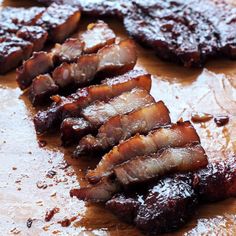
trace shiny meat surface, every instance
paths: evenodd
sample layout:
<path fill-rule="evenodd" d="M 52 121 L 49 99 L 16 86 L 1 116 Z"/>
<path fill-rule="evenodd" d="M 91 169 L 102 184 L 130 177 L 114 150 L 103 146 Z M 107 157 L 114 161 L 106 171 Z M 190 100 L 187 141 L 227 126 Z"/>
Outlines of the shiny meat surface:
<path fill-rule="evenodd" d="M 39 0 L 40 2 L 51 3 L 49 2 L 67 3 L 78 7 L 84 12 L 96 16 L 113 16 L 123 18 L 124 24 L 126 29 L 130 35 L 143 44 L 154 49 L 158 56 L 166 60 L 180 63 L 187 67 L 202 67 L 208 59 L 214 57 L 221 57 L 223 54 L 231 58 L 236 58 L 236 53 L 235 46 L 236 42 L 236 38 L 234 33 L 236 28 L 235 19 L 235 7 L 223 1 L 206 0 L 173 0 L 168 0 L 164 2 L 160 0 L 144 1 L 139 0 L 127 1 L 118 0 L 114 1 L 105 1 L 98 0 L 94 1 L 74 0 L 69 1 L 65 0 Z"/>
<path fill-rule="evenodd" d="M 199 138 L 193 126 L 189 122 L 180 123 L 174 124 L 168 127 L 160 128 L 151 132 L 146 136 L 138 134 L 114 147 L 111 151 L 104 155 L 99 163 L 95 169 L 88 172 L 87 177 L 89 181 L 93 183 L 99 181 L 102 176 L 106 176 L 111 174 L 114 167 L 126 161 L 131 160 L 137 156 L 148 155 L 156 152 L 163 148 L 170 147 L 182 147 L 187 145 L 196 144 L 200 142 Z"/>
<path fill-rule="evenodd" d="M 36 25 L 38 25 L 42 27 L 46 30 L 48 31 L 49 36 L 49 40 L 53 41 L 54 42 L 63 42 L 70 34 L 74 32 L 78 25 L 78 23 L 80 19 L 80 11 L 75 7 L 67 5 L 61 5 L 54 4 L 50 5 L 36 22 Z"/>
<path fill-rule="evenodd" d="M 79 90 L 75 93 L 67 97 L 63 97 L 57 96 L 54 97 L 56 101 L 47 109 L 44 111 L 39 111 L 34 118 L 34 122 L 37 133 L 43 133 L 47 131 L 51 130 L 61 123 L 63 119 L 67 117 L 76 116 L 80 114 L 81 109 L 96 101 L 97 100 L 102 101 L 106 101 L 113 97 L 117 96 L 136 87 L 144 89 L 150 92 L 151 84 L 151 75 L 141 70 L 133 70 L 120 76 L 107 79 L 100 85 L 92 85 Z"/>
<path fill-rule="evenodd" d="M 83 155 L 97 151 L 106 150 L 118 144 L 120 141 L 125 140 L 137 133 L 141 134 L 145 134 L 154 129 L 164 125 L 170 124 L 169 110 L 161 100 L 160 102 L 141 108 L 126 115 L 118 115 L 110 119 L 100 127 L 96 136 L 88 135 L 83 138 L 77 147 L 76 153 Z"/>
<path fill-rule="evenodd" d="M 183 172 L 194 171 L 201 168 L 205 167 L 208 163 L 207 157 L 204 150 L 201 146 L 192 146 L 194 147 L 176 148 L 170 148 L 160 152 L 147 156 L 137 157 L 114 168 L 114 172 L 119 182 L 125 185 L 136 183 L 144 182 L 155 178 L 159 178 L 173 172 Z"/>
<path fill-rule="evenodd" d="M 4 74 L 12 69 L 16 67 L 24 60 L 29 58 L 32 52 L 33 47 L 32 43 L 31 43 L 20 38 L 15 36 L 6 36 L 0 40 L 0 74 Z"/>
<path fill-rule="evenodd" d="M 20 88 L 23 90 L 27 88 L 32 82 L 33 78 L 41 74 L 47 73 L 51 69 L 53 68 L 53 63 L 54 65 L 53 59 L 53 55 L 49 53 L 43 52 L 36 52 L 34 53 L 33 53 L 32 57 L 25 61 L 22 66 L 17 69 L 17 75 L 16 79 Z"/>
<path fill-rule="evenodd" d="M 90 129 L 95 133 L 99 127 L 103 124 L 110 118 L 116 115 L 121 114 L 119 115 L 125 114 L 144 106 L 149 105 L 154 102 L 153 98 L 146 90 L 136 89 L 132 90 L 124 93 L 107 101 L 108 102 L 100 101 L 96 101 L 92 104 L 86 107 L 82 110 L 80 114 L 89 124 Z M 72 132 L 70 137 L 68 131 L 68 127 L 70 124 L 66 121 L 65 125 L 62 124 L 61 129 L 62 135 L 62 139 L 65 144 L 72 142 L 74 138 L 74 132 Z M 85 130 L 83 129 L 90 130 L 82 124 L 80 127 L 80 121 L 76 126 L 77 131 L 76 132 L 78 136 L 77 140 L 83 135 L 85 134 Z M 79 156 L 79 152 L 78 154 L 76 149 L 75 151 L 74 156 Z M 75 117 L 74 122 L 70 123 L 74 126 L 76 121 Z M 66 127 L 66 135 L 64 135 L 64 127 Z M 134 101 L 131 104 L 130 101 Z M 73 127 L 70 129 L 73 130 Z"/>
<path fill-rule="evenodd" d="M 33 51 L 40 51 L 44 46 L 47 39 L 48 35 L 47 31 L 42 28 L 43 27 L 35 26 L 24 26 L 19 30 L 17 31 L 16 36 L 17 36 L 21 38 L 32 43 L 33 43 Z"/>

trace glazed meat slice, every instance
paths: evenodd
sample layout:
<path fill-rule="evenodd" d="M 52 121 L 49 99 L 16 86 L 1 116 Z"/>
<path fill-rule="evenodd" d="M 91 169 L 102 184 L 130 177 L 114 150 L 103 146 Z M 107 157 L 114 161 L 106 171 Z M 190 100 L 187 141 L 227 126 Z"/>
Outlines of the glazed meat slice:
<path fill-rule="evenodd" d="M 37 79 L 35 83 L 34 82 L 30 88 L 29 97 L 33 105 L 40 105 L 42 101 L 43 102 L 48 102 L 44 100 L 44 99 L 49 97 L 54 94 L 58 91 L 58 87 L 54 82 L 50 75 L 48 74 L 44 74 L 36 77 Z M 37 96 L 34 95 L 37 94 Z M 46 90 L 46 95 L 45 93 Z"/>
<path fill-rule="evenodd" d="M 10 38 L 10 36 L 15 34 L 18 30 L 19 28 L 20 27 L 15 24 L 11 22 L 5 21 L 7 22 L 2 21 L 1 23 L 0 21 L 0 42 L 5 38 L 9 36 Z"/>
<path fill-rule="evenodd" d="M 80 113 L 83 118 L 89 123 L 86 127 L 84 121 L 80 127 L 80 120 L 76 126 L 74 121 L 72 124 L 76 129 L 76 133 L 79 139 L 85 131 L 91 129 L 91 130 L 95 131 L 110 118 L 119 114 L 125 114 L 142 107 L 154 103 L 154 99 L 146 90 L 136 89 L 136 88 L 132 90 L 124 93 L 112 99 L 107 102 L 101 101 L 97 101 L 89 106 L 84 108 Z M 63 121 L 61 126 L 62 140 L 66 143 L 70 143 L 74 138 L 74 131 L 71 134 L 67 132 L 69 124 L 67 119 Z M 76 150 L 75 152 L 75 156 L 79 156 Z M 63 131 L 66 126 L 66 132 Z M 72 126 L 71 128 L 73 131 L 74 129 Z M 76 121 L 76 118 L 73 120 Z"/>
<path fill-rule="evenodd" d="M 229 157 L 227 160 L 213 163 L 211 163 L 205 168 L 198 171 L 194 174 L 193 185 L 196 191 L 200 197 L 202 201 L 212 202 L 221 200 L 227 198 L 236 196 L 236 157 Z"/>
<path fill-rule="evenodd" d="M 43 48 L 48 36 L 48 32 L 41 27 L 37 26 L 25 26 L 18 30 L 16 34 L 18 37 L 30 42 L 33 43 L 33 51 L 39 51 Z"/>
<path fill-rule="evenodd" d="M 82 108 L 87 106 L 91 103 L 97 100 L 102 101 L 106 101 L 111 98 L 119 95 L 124 92 L 128 91 L 136 87 L 144 89 L 150 92 L 151 84 L 151 78 L 150 74 L 140 70 L 133 70 L 123 75 L 105 80 L 102 84 L 98 85 L 94 85 L 80 89 L 75 93 L 66 98 L 64 97 L 54 96 L 55 101 L 47 110 L 38 112 L 34 119 L 35 128 L 37 133 L 42 133 L 52 129 L 56 127 L 64 118 L 74 116 L 78 116 Z"/>
<path fill-rule="evenodd" d="M 138 134 L 114 147 L 110 152 L 104 155 L 102 159 L 94 170 L 89 171 L 87 175 L 88 180 L 92 183 L 98 182 L 102 176 L 106 176 L 111 174 L 114 167 L 126 161 L 133 159 L 137 156 L 148 155 L 156 152 L 163 148 L 170 147 L 181 147 L 195 143 L 199 143 L 200 141 L 195 129 L 189 122 L 180 123 L 174 124 L 168 127 L 163 127 L 156 130 L 152 132 L 145 136 Z"/>
<path fill-rule="evenodd" d="M 103 48 L 98 51 L 97 54 L 87 55 L 82 56 L 78 59 L 76 63 L 64 63 L 53 71 L 53 78 L 56 84 L 62 88 L 69 85 L 74 84 L 77 86 L 81 86 L 90 83 L 98 73 L 100 74 L 102 73 L 108 75 L 115 75 L 124 73 L 130 70 L 135 66 L 137 59 L 135 44 L 132 40 L 128 39 L 129 40 L 124 40 L 117 44 L 110 45 Z"/>
<path fill-rule="evenodd" d="M 149 190 L 149 194 L 145 199 L 143 204 L 138 208 L 137 215 L 134 221 L 136 226 L 142 230 L 150 234 L 155 235 L 166 232 L 172 231 L 177 229 L 184 225 L 191 217 L 195 211 L 198 202 L 197 200 L 197 196 L 194 191 L 189 180 L 191 179 L 186 176 L 179 175 L 174 178 L 166 178 L 158 182 L 153 188 Z"/>
<path fill-rule="evenodd" d="M 95 137 L 91 135 L 85 136 L 80 142 L 76 150 L 77 154 L 81 155 L 97 151 L 105 150 L 118 144 L 121 140 L 125 140 L 137 133 L 145 134 L 154 129 L 164 125 L 170 124 L 169 111 L 165 105 L 162 101 L 159 102 L 146 107 L 141 108 L 126 115 L 118 115 L 110 119 L 104 124 L 99 128 L 98 133 Z"/>
<path fill-rule="evenodd" d="M 47 8 L 41 7 L 32 7 L 28 8 L 4 7 L 2 10 L 1 8 L 0 17 L 1 22 L 11 22 L 17 25 L 34 25 L 36 22 L 41 16 L 45 10 Z"/>
<path fill-rule="evenodd" d="M 25 59 L 29 58 L 32 52 L 33 45 L 29 42 L 17 37 L 12 35 L 1 39 L 0 48 L 0 74 L 3 74 L 18 66 L 21 61 Z"/>
<path fill-rule="evenodd" d="M 84 200 L 94 202 L 105 202 L 110 199 L 112 198 L 112 196 L 120 190 L 120 186 L 118 182 L 117 181 L 106 177 L 102 179 L 98 184 L 87 187 L 82 188 L 78 189 L 72 189 L 70 192 L 70 196 L 72 197 L 76 197 L 81 200 Z"/>
<path fill-rule="evenodd" d="M 99 48 L 104 46 L 104 43 L 108 45 L 114 41 L 115 37 L 113 32 L 105 22 L 99 21 L 91 26 L 88 30 L 83 33 L 82 32 L 78 38 L 72 38 L 68 39 L 62 44 L 56 44 L 52 51 L 48 53 L 44 52 L 40 52 L 37 56 L 34 56 L 27 61 L 23 63 L 23 66 L 17 70 L 17 80 L 19 85 L 21 89 L 24 89 L 31 85 L 33 79 L 37 76 L 41 74 L 48 73 L 55 67 L 55 65 L 65 61 L 70 62 L 76 61 L 76 59 L 88 50 L 95 53 Z M 25 30 L 21 30 L 17 32 L 23 37 L 32 37 L 31 34 L 25 33 Z M 96 40 L 90 40 L 95 36 L 96 34 Z M 39 84 L 38 81 L 34 83 Z M 29 28 L 27 26 L 26 30 Z M 92 38 L 87 38 L 90 36 Z M 34 96 L 37 97 L 37 94 Z M 35 37 L 32 38 L 35 39 Z"/>
<path fill-rule="evenodd" d="M 192 146 L 194 147 L 176 148 L 170 148 L 155 154 L 148 156 L 137 157 L 114 168 L 114 172 L 119 182 L 123 185 L 125 185 L 142 182 L 152 179 L 157 178 L 172 172 L 183 172 L 194 171 L 201 168 L 205 167 L 208 163 L 207 157 L 204 150 L 201 146 Z"/>
<path fill-rule="evenodd" d="M 47 72 L 52 68 L 54 64 L 53 59 L 53 55 L 49 53 L 43 52 L 37 52 L 33 53 L 32 57 L 24 62 L 22 66 L 17 69 L 17 75 L 16 79 L 20 88 L 23 90 L 27 88 L 31 83 L 33 78 L 41 74 L 43 74 Z M 40 86 L 40 85 L 41 84 L 37 85 Z"/>
<path fill-rule="evenodd" d="M 70 34 L 74 32 L 78 25 L 78 23 L 80 19 L 80 13 L 79 8 L 68 5 L 63 5 L 51 4 L 36 22 L 36 25 L 38 25 L 42 27 L 47 31 L 49 35 L 49 39 L 54 42 L 63 42 Z"/>

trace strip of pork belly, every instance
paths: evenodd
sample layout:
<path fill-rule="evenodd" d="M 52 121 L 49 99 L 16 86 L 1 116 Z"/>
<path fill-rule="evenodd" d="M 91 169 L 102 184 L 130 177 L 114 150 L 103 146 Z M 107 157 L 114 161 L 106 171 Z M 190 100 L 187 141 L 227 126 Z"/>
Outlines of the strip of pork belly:
<path fill-rule="evenodd" d="M 177 172 L 183 172 L 194 171 L 201 168 L 205 167 L 208 163 L 207 157 L 203 148 L 197 145 L 197 146 L 181 148 L 172 148 L 166 149 L 162 152 L 154 154 L 147 156 L 137 157 L 114 168 L 114 172 L 119 182 L 125 185 L 142 182 L 144 182 L 151 179 L 158 178 L 166 174 Z"/>
<path fill-rule="evenodd" d="M 114 116 L 119 115 L 126 114 L 130 112 L 140 108 L 144 106 L 149 105 L 155 102 L 154 98 L 150 95 L 148 91 L 136 88 L 111 99 L 107 102 L 101 101 L 96 101 L 92 104 L 82 110 L 80 114 L 88 123 L 90 127 L 85 127 L 84 122 L 80 127 L 80 121 L 76 126 L 73 122 L 71 129 L 76 131 L 78 138 L 82 136 L 81 134 L 85 134 L 85 129 L 88 130 L 90 129 L 96 132 L 98 128 L 102 125 L 109 119 Z M 74 138 L 74 132 L 70 135 L 67 131 L 67 136 L 65 133 L 64 128 L 68 129 L 69 124 L 66 118 L 61 125 L 62 139 L 64 143 L 70 143 Z M 75 155 L 77 158 L 78 154 L 75 150 Z M 76 118 L 73 119 L 76 120 Z M 67 123 L 67 125 L 64 124 Z"/>
<path fill-rule="evenodd" d="M 117 181 L 106 177 L 102 179 L 98 184 L 89 186 L 90 187 L 85 187 L 77 189 L 72 189 L 70 192 L 70 196 L 72 197 L 76 197 L 80 200 L 83 200 L 93 202 L 105 202 L 110 199 L 111 199 L 114 194 L 120 191 L 120 185 Z"/>
<path fill-rule="evenodd" d="M 94 85 L 80 89 L 75 93 L 67 97 L 54 96 L 55 101 L 47 110 L 43 111 L 39 111 L 34 118 L 35 129 L 37 133 L 43 133 L 56 127 L 65 117 L 79 116 L 81 109 L 87 106 L 93 102 L 97 100 L 102 101 L 106 101 L 111 98 L 119 95 L 136 87 L 144 89 L 150 92 L 151 84 L 151 75 L 141 70 L 133 70 L 128 72 L 123 75 L 108 79 L 102 82 L 104 83 L 99 85 Z"/>
<path fill-rule="evenodd" d="M 29 42 L 17 37 L 12 35 L 1 39 L 0 48 L 0 74 L 3 74 L 18 66 L 22 61 L 29 58 L 32 52 L 33 45 Z"/>
<path fill-rule="evenodd" d="M 97 166 L 94 170 L 90 170 L 86 176 L 91 183 L 95 183 L 99 181 L 101 177 L 109 175 L 112 173 L 114 167 L 127 161 L 133 159 L 137 156 L 149 155 L 158 151 L 163 148 L 172 147 L 182 147 L 188 145 L 196 144 L 200 143 L 199 137 L 194 128 L 190 122 L 180 122 L 167 127 L 163 127 L 151 132 L 146 136 L 138 134 L 114 147 L 110 152 L 103 156 L 103 157 Z"/>
<path fill-rule="evenodd" d="M 90 52 L 94 53 L 101 48 L 106 45 L 114 43 L 115 39 L 115 35 L 113 31 L 109 27 L 107 24 L 101 21 L 97 21 L 97 22 L 88 27 L 88 30 L 82 33 L 76 38 L 70 38 L 66 40 L 63 44 L 56 44 L 54 48 L 48 53 L 44 52 L 40 52 L 41 57 L 35 56 L 31 57 L 30 59 L 23 63 L 22 67 L 17 70 L 17 80 L 19 85 L 21 89 L 24 89 L 31 85 L 33 79 L 38 75 L 50 72 L 55 66 L 55 64 L 63 62 L 72 62 L 76 60 L 81 54 Z M 18 34 L 22 35 L 22 30 L 20 30 Z M 96 39 L 93 38 L 96 36 Z"/>
<path fill-rule="evenodd" d="M 52 69 L 54 64 L 53 59 L 53 55 L 49 53 L 43 52 L 37 52 L 33 53 L 32 57 L 24 62 L 22 66 L 17 69 L 17 75 L 16 79 L 20 88 L 23 90 L 27 88 L 31 83 L 33 78 L 41 74 L 43 74 L 51 70 Z"/>
<path fill-rule="evenodd" d="M 74 32 L 78 25 L 78 23 L 80 19 L 81 14 L 78 8 L 68 5 L 63 5 L 51 4 L 36 22 L 36 25 L 38 25 L 42 27 L 49 32 L 49 39 L 53 42 L 63 42 L 70 34 Z"/>
<path fill-rule="evenodd" d="M 156 128 L 169 124 L 171 122 L 168 109 L 162 101 L 157 102 L 157 103 L 141 108 L 126 115 L 118 115 L 110 119 L 99 128 L 98 133 L 95 137 L 91 135 L 85 136 L 80 142 L 76 149 L 77 154 L 84 155 L 82 154 L 90 153 L 96 151 L 106 150 L 111 147 L 117 145 L 120 141 L 125 140 L 137 133 L 145 134 Z"/>
<path fill-rule="evenodd" d="M 122 74 L 130 70 L 135 66 L 137 59 L 136 47 L 133 41 L 129 39 L 122 41 L 118 44 L 109 45 L 101 49 L 95 54 L 81 56 L 76 63 L 70 63 L 72 64 L 64 63 L 55 69 L 53 73 L 53 78 L 58 86 L 62 88 L 69 85 L 74 84 L 77 86 L 81 86 L 87 84 L 93 80 L 95 76 L 97 76 L 102 73 L 111 76 Z"/>

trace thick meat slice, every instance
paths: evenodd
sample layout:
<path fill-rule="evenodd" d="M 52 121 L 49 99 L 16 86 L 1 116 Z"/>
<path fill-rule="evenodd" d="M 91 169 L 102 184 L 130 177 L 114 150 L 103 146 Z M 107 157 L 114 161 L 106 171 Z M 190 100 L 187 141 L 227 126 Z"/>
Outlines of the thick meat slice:
<path fill-rule="evenodd" d="M 38 75 L 43 74 L 50 70 L 53 66 L 53 55 L 49 53 L 43 52 L 35 52 L 30 59 L 26 60 L 21 67 L 17 69 L 17 76 L 16 80 L 17 80 L 19 86 L 22 90 L 27 88 L 31 83 L 33 78 Z M 37 85 L 40 86 L 40 84 Z"/>
<path fill-rule="evenodd" d="M 36 77 L 37 79 L 35 84 L 34 82 L 30 88 L 30 90 L 29 97 L 33 105 L 38 105 L 42 104 L 38 102 L 46 102 L 48 101 L 44 101 L 45 97 L 47 98 L 54 94 L 58 91 L 58 87 L 54 82 L 50 75 L 48 74 L 44 74 Z M 37 96 L 34 95 L 37 94 Z M 45 93 L 46 90 L 46 95 Z"/>
<path fill-rule="evenodd" d="M 98 184 L 87 187 L 82 188 L 78 189 L 72 189 L 70 192 L 70 196 L 73 197 L 75 196 L 76 197 L 81 200 L 84 200 L 94 202 L 105 202 L 110 199 L 112 198 L 112 196 L 120 190 L 120 186 L 118 182 L 117 181 L 106 177 L 102 179 Z"/>
<path fill-rule="evenodd" d="M 193 171 L 205 167 L 208 163 L 207 157 L 204 150 L 201 146 L 192 146 L 194 147 L 176 148 L 170 148 L 155 154 L 148 156 L 137 157 L 114 168 L 114 172 L 119 182 L 125 185 L 143 182 L 151 179 L 158 178 L 169 173 L 174 172 L 184 172 Z"/>
<path fill-rule="evenodd" d="M 73 122 L 72 124 L 77 128 L 77 134 L 78 138 L 82 136 L 86 130 L 92 129 L 91 130 L 95 131 L 110 118 L 119 114 L 122 115 L 147 105 L 154 103 L 154 99 L 146 90 L 136 89 L 136 88 L 132 90 L 124 93 L 112 99 L 107 102 L 97 101 L 91 105 L 81 110 L 81 116 L 88 122 L 88 126 L 85 126 L 84 123 L 80 126 L 80 120 L 76 126 Z M 64 132 L 64 127 L 66 127 L 66 131 L 68 130 L 68 121 L 67 119 L 63 121 L 61 128 L 62 134 L 64 143 L 67 143 L 73 140 L 75 131 L 70 134 L 67 132 Z M 78 154 L 75 150 L 75 156 L 78 156 Z M 76 121 L 76 118 L 73 120 Z M 70 128 L 73 130 L 73 127 Z"/>
<path fill-rule="evenodd" d="M 0 48 L 0 74 L 3 74 L 18 66 L 21 61 L 30 57 L 32 50 L 33 46 L 32 43 L 26 41 L 22 39 L 15 36 L 8 36 L 6 37 L 1 39 Z"/>
<path fill-rule="evenodd" d="M 111 174 L 114 167 L 124 162 L 132 159 L 137 156 L 148 155 L 154 153 L 163 148 L 170 147 L 181 147 L 195 143 L 199 143 L 200 141 L 195 129 L 189 122 L 182 122 L 184 123 L 179 123 L 166 127 L 160 128 L 152 132 L 145 136 L 141 135 L 137 135 L 123 142 L 116 146 L 108 153 L 104 155 L 102 159 L 94 170 L 89 171 L 87 175 L 88 180 L 93 183 L 99 181 L 102 176 L 106 176 Z"/>
<path fill-rule="evenodd" d="M 24 26 L 19 31 L 18 30 L 16 34 L 18 37 L 30 42 L 33 43 L 33 51 L 39 51 L 43 48 L 48 36 L 48 35 L 47 31 L 42 28 L 43 27 L 37 26 Z"/>
<path fill-rule="evenodd" d="M 38 25 L 42 27 L 49 32 L 49 39 L 54 42 L 63 42 L 70 34 L 74 32 L 78 25 L 78 23 L 80 19 L 80 13 L 79 8 L 68 5 L 63 5 L 51 4 L 36 22 L 36 25 Z"/>
<path fill-rule="evenodd" d="M 109 45 L 99 50 L 97 54 L 80 56 L 76 63 L 64 63 L 53 71 L 53 78 L 56 84 L 62 88 L 71 84 L 76 84 L 76 86 L 81 86 L 90 83 L 98 73 L 102 73 L 108 75 L 115 75 L 124 73 L 130 70 L 135 66 L 137 59 L 135 44 L 131 39 L 121 41 L 119 44 Z"/>
<path fill-rule="evenodd" d="M 214 163 L 210 163 L 206 168 L 200 170 L 194 174 L 193 185 L 201 200 L 210 202 L 217 201 L 231 197 L 236 197 L 236 157 L 229 157 L 227 160 Z"/>
<path fill-rule="evenodd" d="M 81 153 L 81 155 L 92 152 L 97 151 L 105 150 L 118 144 L 120 141 L 125 140 L 137 133 L 143 134 L 147 133 L 153 129 L 166 125 L 170 123 L 169 111 L 165 105 L 161 100 L 160 102 L 141 108 L 126 115 L 118 115 L 110 119 L 99 128 L 98 133 L 95 137 L 91 135 L 85 136 L 80 142 L 76 150 L 77 154 Z"/>
<path fill-rule="evenodd" d="M 197 204 L 197 196 L 194 191 L 189 180 L 192 180 L 187 176 L 182 176 L 180 175 L 174 178 L 166 178 L 160 181 L 151 189 L 143 204 L 139 207 L 135 221 L 136 226 L 142 230 L 150 234 L 155 235 L 166 232 L 172 231 L 177 229 L 186 223 L 191 217 L 196 208 Z"/>
<path fill-rule="evenodd" d="M 80 89 L 75 93 L 66 98 L 64 97 L 54 97 L 57 101 L 52 104 L 47 110 L 43 111 L 39 111 L 34 118 L 34 122 L 37 133 L 42 133 L 50 130 L 55 127 L 66 117 L 76 116 L 79 115 L 82 108 L 87 106 L 93 102 L 97 100 L 102 101 L 106 101 L 111 98 L 119 95 L 124 92 L 128 91 L 136 87 L 144 89 L 150 92 L 151 84 L 151 76 L 145 72 L 140 70 L 133 70 L 123 75 L 116 77 L 107 79 L 103 84 L 99 85 L 94 85 Z"/>
<path fill-rule="evenodd" d="M 0 20 L 3 22 L 7 22 L 5 21 L 12 22 L 17 25 L 35 25 L 36 21 L 38 20 L 45 10 L 47 8 L 41 7 L 32 7 L 28 8 L 4 7 L 5 8 L 1 9 L 0 16 Z"/>

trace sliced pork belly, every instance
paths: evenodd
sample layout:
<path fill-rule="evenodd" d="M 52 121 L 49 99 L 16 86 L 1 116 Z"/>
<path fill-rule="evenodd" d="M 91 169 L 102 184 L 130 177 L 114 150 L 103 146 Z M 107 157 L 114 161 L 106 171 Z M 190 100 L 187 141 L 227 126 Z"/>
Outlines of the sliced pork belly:
<path fill-rule="evenodd" d="M 112 198 L 112 196 L 120 190 L 120 186 L 118 182 L 117 181 L 110 178 L 105 177 L 105 178 L 101 180 L 98 184 L 87 187 L 82 188 L 78 189 L 72 189 L 70 192 L 70 196 L 73 197 L 75 196 L 76 197 L 81 200 L 84 200 L 94 202 L 105 202 L 110 199 Z"/>
<path fill-rule="evenodd" d="M 76 153 L 81 155 L 92 152 L 97 151 L 105 150 L 118 144 L 121 140 L 125 140 L 137 133 L 145 134 L 154 129 L 171 123 L 170 122 L 169 111 L 165 105 L 161 100 L 160 102 L 141 108 L 126 115 L 118 115 L 110 119 L 99 128 L 98 133 L 95 137 L 91 135 L 85 136 L 80 142 L 76 150 Z"/>
<path fill-rule="evenodd" d="M 118 44 L 109 45 L 99 50 L 97 54 L 87 55 L 82 56 L 78 59 L 76 63 L 70 63 L 72 64 L 64 63 L 55 69 L 53 73 L 53 78 L 56 84 L 61 87 L 61 88 L 72 84 L 76 84 L 76 86 L 81 86 L 87 84 L 92 81 L 97 74 L 100 73 L 112 75 L 121 74 L 126 72 L 130 70 L 135 66 L 137 59 L 136 49 L 133 41 L 128 39 L 123 41 Z"/>
<path fill-rule="evenodd" d="M 33 51 L 39 51 L 43 48 L 48 36 L 48 32 L 41 27 L 37 26 L 25 26 L 18 30 L 16 34 L 18 37 L 30 42 L 33 43 Z"/>
<path fill-rule="evenodd" d="M 112 99 L 107 102 L 101 101 L 97 101 L 91 105 L 82 109 L 80 114 L 85 120 L 89 122 L 88 127 L 84 126 L 84 122 L 80 127 L 80 120 L 76 126 L 74 121 L 72 124 L 74 125 L 71 128 L 72 130 L 75 129 L 79 139 L 83 135 L 80 135 L 85 133 L 84 129 L 89 130 L 89 126 L 93 131 L 95 131 L 110 118 L 119 114 L 122 115 L 142 107 L 146 105 L 149 105 L 155 102 L 153 97 L 145 90 L 135 88 L 135 89 L 124 93 Z M 68 125 L 68 120 L 64 120 L 61 126 L 62 139 L 66 144 L 71 142 L 74 138 L 74 132 L 71 133 L 71 135 L 67 132 L 69 124 Z M 78 154 L 75 150 L 75 156 L 78 156 Z M 64 133 L 64 127 L 66 127 L 66 131 Z M 76 118 L 73 119 L 76 121 Z"/>
<path fill-rule="evenodd" d="M 80 19 L 80 13 L 79 8 L 68 5 L 63 5 L 51 4 L 36 22 L 36 25 L 38 25 L 42 27 L 49 32 L 49 39 L 54 42 L 63 42 L 70 34 L 74 32 L 78 25 L 78 23 Z"/>
<path fill-rule="evenodd" d="M 17 37 L 12 35 L 1 39 L 0 48 L 0 74 L 3 74 L 18 66 L 21 61 L 25 59 L 29 58 L 32 52 L 33 45 L 29 42 Z"/>
<path fill-rule="evenodd" d="M 42 133 L 50 130 L 58 125 L 64 118 L 74 116 L 78 116 L 82 108 L 87 106 L 93 102 L 97 100 L 102 101 L 106 101 L 113 97 L 117 96 L 136 87 L 144 89 L 150 92 L 151 84 L 151 78 L 150 74 L 140 70 L 133 70 L 123 75 L 105 80 L 102 84 L 98 85 L 94 85 L 80 89 L 75 93 L 67 97 L 68 98 L 57 96 L 54 97 L 56 101 L 45 111 L 39 111 L 34 118 L 34 122 L 37 133 Z"/>
<path fill-rule="evenodd" d="M 148 155 L 156 152 L 163 148 L 170 147 L 181 147 L 194 144 L 200 143 L 199 137 L 196 132 L 193 126 L 188 122 L 178 123 L 167 127 L 163 127 L 156 130 L 152 132 L 145 136 L 138 134 L 114 147 L 111 151 L 104 156 L 95 169 L 88 172 L 87 176 L 86 176 L 91 183 L 95 183 L 99 181 L 101 177 L 109 175 L 112 173 L 114 167 L 126 161 L 134 159 L 137 156 Z"/>
<path fill-rule="evenodd" d="M 194 171 L 201 168 L 206 166 L 208 163 L 207 157 L 204 150 L 201 146 L 192 146 L 194 147 L 174 148 L 170 148 L 165 150 L 158 153 L 147 156 L 137 157 L 114 168 L 114 172 L 119 182 L 125 185 L 142 182 L 165 175 L 172 172 L 181 172 Z"/>
<path fill-rule="evenodd" d="M 36 77 L 37 79 L 35 83 L 34 82 L 30 88 L 29 97 L 33 105 L 39 105 L 43 102 L 48 102 L 44 100 L 44 99 L 49 97 L 54 94 L 58 91 L 58 87 L 54 82 L 50 75 L 48 74 L 44 74 Z M 37 96 L 34 95 L 37 94 Z M 45 93 L 46 90 L 46 95 Z"/>
<path fill-rule="evenodd" d="M 53 54 L 48 53 L 44 52 L 35 52 L 30 59 L 26 60 L 21 67 L 17 69 L 17 77 L 16 79 L 20 88 L 23 90 L 27 88 L 31 83 L 33 78 L 41 74 L 43 74 L 47 72 L 52 68 L 54 64 L 53 59 Z M 40 86 L 40 85 L 41 84 L 37 85 Z"/>

